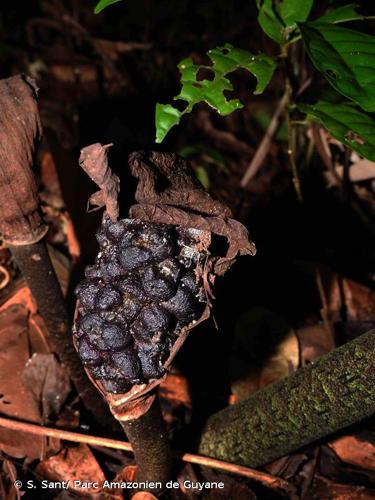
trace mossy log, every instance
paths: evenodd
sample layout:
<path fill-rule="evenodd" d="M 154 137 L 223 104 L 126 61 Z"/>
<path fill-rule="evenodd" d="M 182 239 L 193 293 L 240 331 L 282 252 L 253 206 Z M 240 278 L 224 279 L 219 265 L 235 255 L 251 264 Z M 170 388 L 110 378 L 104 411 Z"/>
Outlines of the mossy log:
<path fill-rule="evenodd" d="M 211 416 L 202 434 L 199 451 L 204 455 L 239 464 L 254 467 L 260 466 L 331 434 L 374 414 L 375 414 L 375 329 L 357 338 L 288 377 L 259 391 L 247 399 L 223 410 Z"/>

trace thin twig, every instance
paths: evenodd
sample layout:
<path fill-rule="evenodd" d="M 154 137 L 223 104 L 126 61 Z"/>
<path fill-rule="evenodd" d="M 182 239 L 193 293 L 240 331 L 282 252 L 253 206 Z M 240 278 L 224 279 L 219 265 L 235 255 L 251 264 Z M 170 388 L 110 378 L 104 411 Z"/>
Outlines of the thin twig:
<path fill-rule="evenodd" d="M 263 138 L 258 148 L 241 181 L 241 186 L 245 188 L 248 184 L 254 177 L 257 173 L 263 162 L 268 152 L 272 138 L 278 128 L 280 116 L 284 109 L 288 101 L 288 96 L 286 92 L 281 99 L 272 117 L 271 121 Z"/>
<path fill-rule="evenodd" d="M 89 435 L 48 427 L 38 425 L 6 418 L 0 417 L 0 426 L 15 431 L 28 433 L 41 436 L 47 436 L 78 443 L 84 443 L 94 446 L 101 446 L 121 450 L 128 452 L 133 452 L 132 447 L 130 443 L 113 439 Z M 260 482 L 266 486 L 286 490 L 291 489 L 288 482 L 271 474 L 259 471 L 246 467 L 203 456 L 187 453 L 182 454 L 178 453 L 175 457 L 182 461 L 208 467 L 239 475 Z"/>

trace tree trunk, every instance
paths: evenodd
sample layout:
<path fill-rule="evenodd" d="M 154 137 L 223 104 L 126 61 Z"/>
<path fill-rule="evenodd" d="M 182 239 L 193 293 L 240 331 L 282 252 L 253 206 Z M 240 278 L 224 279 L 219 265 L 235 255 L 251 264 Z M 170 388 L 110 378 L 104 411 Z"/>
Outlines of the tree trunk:
<path fill-rule="evenodd" d="M 245 400 L 211 416 L 203 432 L 199 450 L 202 454 L 219 459 L 247 466 L 257 467 L 294 451 L 301 447 L 357 422 L 375 413 L 375 330 L 372 330 L 286 378 L 261 390 Z"/>

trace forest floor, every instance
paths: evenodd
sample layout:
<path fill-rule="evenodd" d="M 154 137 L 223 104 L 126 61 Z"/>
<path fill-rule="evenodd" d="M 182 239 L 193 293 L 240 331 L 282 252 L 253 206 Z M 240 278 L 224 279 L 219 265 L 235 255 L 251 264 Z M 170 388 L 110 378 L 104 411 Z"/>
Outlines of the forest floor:
<path fill-rule="evenodd" d="M 288 161 L 287 144 L 283 125 L 269 147 L 265 160 L 245 188 L 240 185 L 280 98 L 276 86 L 267 100 L 259 96 L 242 110 L 222 119 L 202 105 L 168 137 L 162 149 L 176 152 L 189 159 L 198 177 L 212 195 L 227 204 L 248 230 L 259 251 L 255 257 L 242 258 L 217 285 L 213 320 L 198 326 L 189 336 L 160 392 L 162 408 L 174 449 L 180 454 L 174 478 L 180 486 L 163 494 L 165 499 L 366 499 L 375 498 L 375 422 L 373 418 L 256 470 L 237 467 L 229 473 L 230 464 L 211 464 L 195 453 L 202 427 L 209 414 L 241 400 L 302 367 L 375 326 L 374 164 L 351 157 L 356 175 L 346 179 L 341 161 L 345 153 L 323 130 L 314 131 L 335 166 L 331 172 L 316 150 L 300 157 L 303 200 L 297 198 Z M 122 181 L 122 213 L 133 201 L 134 184 L 127 167 L 127 154 L 134 150 L 154 148 L 154 102 L 169 99 L 178 88 L 175 66 L 188 53 L 196 56 L 226 39 L 245 45 L 253 7 L 246 7 L 246 14 L 216 1 L 215 28 L 204 29 L 213 15 L 192 6 L 186 20 L 163 1 L 160 11 L 145 0 L 125 9 L 127 17 L 122 21 L 109 11 L 103 19 L 93 18 L 88 2 L 72 2 L 69 8 L 60 2 L 41 0 L 24 7 L 19 0 L 1 14 L 0 62 L 3 78 L 23 71 L 36 77 L 40 91 L 40 109 L 45 135 L 35 167 L 44 217 L 49 226 L 48 240 L 51 257 L 72 317 L 75 305 L 74 288 L 82 276 L 84 266 L 93 261 L 97 248 L 94 235 L 102 214 L 86 212 L 86 203 L 95 188 L 78 166 L 79 148 L 94 142 L 115 143 L 110 155 L 110 164 Z M 67 498 L 120 499 L 128 492 L 101 487 L 105 481 L 133 481 L 136 471 L 131 452 L 119 448 L 125 437 L 116 427 L 104 428 L 85 411 L 62 367 L 51 352 L 48 332 L 31 295 L 7 248 L 0 247 L 0 444 L 1 456 L 0 497 L 7 500 Z M 185 482 L 224 482 L 224 488 L 191 489 Z M 241 73 L 236 82 L 240 94 L 246 94 L 249 78 Z M 99 487 L 74 485 L 75 480 L 99 483 Z M 254 40 L 254 51 L 267 42 L 260 36 Z M 69 431 L 74 435 L 48 433 L 48 428 Z M 148 12 L 140 35 L 142 8 Z M 26 423 L 22 429 L 14 430 L 14 421 Z M 42 488 L 43 482 L 68 483 Z M 155 498 L 149 493 L 142 493 L 142 500 Z M 16 479 L 23 482 L 21 489 L 14 486 Z M 43 429 L 44 436 L 28 423 Z"/>

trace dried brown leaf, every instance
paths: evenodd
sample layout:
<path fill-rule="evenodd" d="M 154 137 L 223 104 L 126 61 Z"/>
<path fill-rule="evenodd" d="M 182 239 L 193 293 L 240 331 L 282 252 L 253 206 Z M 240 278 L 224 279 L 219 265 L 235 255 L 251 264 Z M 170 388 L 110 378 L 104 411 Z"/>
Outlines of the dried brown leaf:
<path fill-rule="evenodd" d="M 344 484 L 339 484 L 329 480 L 321 476 L 316 475 L 308 498 L 312 500 L 320 500 L 324 499 L 335 500 L 373 500 L 375 497 L 375 490 L 363 487 L 364 486 L 356 486 Z"/>
<path fill-rule="evenodd" d="M 318 359 L 320 357 L 326 354 L 335 348 L 335 344 L 334 339 L 323 323 L 305 327 L 297 330 L 297 334 L 301 348 L 301 356 L 303 364 L 307 364 Z"/>
<path fill-rule="evenodd" d="M 30 355 L 29 349 L 31 344 L 29 335 L 30 331 L 30 324 L 29 312 L 24 305 L 13 304 L 10 300 L 8 307 L 3 306 L 0 312 L 0 350 L 2 354 L 0 362 L 0 412 L 5 415 L 32 422 L 41 423 L 40 411 L 35 405 L 33 397 L 29 390 L 22 382 L 22 373 Z M 20 432 L 16 433 L 7 429 L 0 428 L 0 447 L 5 453 L 16 458 L 25 458 L 29 461 L 42 458 L 47 454 L 57 451 L 60 446 L 60 441 L 56 439 L 49 439 Z M 24 297 L 24 293 L 16 294 L 19 299 Z"/>
<path fill-rule="evenodd" d="M 44 421 L 54 416 L 58 415 L 67 397 L 71 390 L 69 376 L 66 370 L 57 360 L 53 354 L 34 353 L 32 357 L 28 360 L 22 375 L 22 380 L 24 384 L 29 390 L 33 397 L 34 403 L 39 410 Z"/>
<path fill-rule="evenodd" d="M 132 498 L 134 500 L 157 500 L 157 497 L 151 493 L 144 491 L 139 491 L 141 492 L 137 492 Z"/>
<path fill-rule="evenodd" d="M 329 446 L 343 462 L 355 466 L 375 472 L 375 435 L 368 433 L 362 432 L 355 435 L 343 436 L 329 443 Z"/>
<path fill-rule="evenodd" d="M 0 81 L 0 188 L 0 201 L 2 209 L 0 221 L 0 231 L 4 239 L 12 244 L 26 244 L 38 241 L 46 234 L 47 229 L 42 220 L 38 208 L 37 186 L 31 169 L 36 151 L 42 135 L 42 129 L 37 107 L 37 87 L 33 80 L 23 75 L 18 75 Z"/>
<path fill-rule="evenodd" d="M 79 495 L 83 495 L 98 494 L 105 480 L 104 474 L 89 447 L 85 443 L 78 446 L 65 449 L 58 454 L 43 461 L 36 466 L 35 473 L 51 481 L 69 481 L 69 490 Z M 83 486 L 84 483 L 92 483 L 97 481 L 99 488 L 87 486 Z M 81 482 L 76 484 L 74 481 Z"/>
<path fill-rule="evenodd" d="M 90 203 L 99 207 L 106 206 L 106 211 L 113 222 L 117 221 L 119 213 L 118 200 L 117 200 L 120 187 L 120 182 L 117 176 L 112 173 L 108 165 L 108 161 L 107 156 L 109 147 L 113 144 L 103 146 L 98 143 L 82 148 L 79 161 L 80 165 L 89 176 L 102 190 L 91 196 Z"/>
<path fill-rule="evenodd" d="M 214 262 L 213 272 L 220 275 L 224 274 L 232 264 L 237 255 L 255 255 L 255 244 L 250 241 L 247 229 L 241 223 L 231 218 L 231 210 L 220 202 L 212 199 L 195 178 L 189 165 L 186 161 L 174 154 L 163 154 L 155 152 L 141 152 L 132 153 L 129 158 L 130 167 L 133 175 L 139 180 L 135 197 L 139 205 L 131 206 L 130 213 L 131 217 L 138 218 L 149 221 L 186 226 L 210 232 L 225 237 L 228 242 L 228 248 L 225 256 L 211 258 Z"/>

